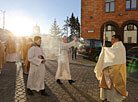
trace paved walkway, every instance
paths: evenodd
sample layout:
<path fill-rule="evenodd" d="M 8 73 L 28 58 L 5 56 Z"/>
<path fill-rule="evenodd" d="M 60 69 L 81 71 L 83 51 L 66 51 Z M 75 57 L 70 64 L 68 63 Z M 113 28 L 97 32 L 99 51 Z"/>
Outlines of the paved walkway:
<path fill-rule="evenodd" d="M 72 77 L 73 80 L 77 80 L 76 81 L 75 83 L 71 85 L 66 81 L 62 80 L 63 84 L 64 85 L 60 85 L 56 83 L 55 77 L 57 65 L 57 63 L 52 61 L 47 61 L 46 66 L 46 75 L 45 79 L 46 87 L 47 92 L 50 94 L 50 97 L 46 97 L 42 96 L 38 93 L 34 93 L 36 94 L 33 96 L 27 96 L 27 102 L 97 102 L 99 99 L 99 93 L 98 95 L 99 90 L 97 84 L 97 79 L 93 80 L 94 74 L 92 71 L 92 68 L 85 66 L 78 65 L 72 64 L 70 65 Z"/>
<path fill-rule="evenodd" d="M 16 65 L 12 63 L 8 63 L 4 65 L 4 67 L 2 71 L 3 73 L 0 77 L 0 102 L 100 102 L 99 97 L 99 91 L 98 82 L 96 78 L 93 69 L 94 71 L 94 67 L 95 63 L 82 58 L 83 57 L 80 57 L 76 60 L 71 60 L 70 58 L 70 67 L 71 71 L 72 79 L 77 81 L 75 83 L 71 85 L 66 81 L 62 80 L 63 84 L 64 85 L 60 85 L 56 83 L 55 76 L 57 68 L 57 62 L 55 61 L 47 61 L 46 64 L 46 74 L 45 76 L 46 90 L 50 95 L 49 97 L 41 96 L 38 92 L 37 94 L 36 91 L 34 96 L 30 96 L 26 94 L 26 90 L 27 75 L 24 75 L 23 77 L 23 72 L 20 63 L 17 63 Z M 138 102 L 138 85 L 137 80 L 135 80 L 128 78 L 129 79 L 127 82 L 127 88 L 129 95 L 125 101 L 123 102 Z"/>
<path fill-rule="evenodd" d="M 16 64 L 14 63 L 8 63 L 4 65 L 2 70 L 2 74 L 0 76 L 0 102 L 14 102 L 15 91 L 16 79 Z"/>
<path fill-rule="evenodd" d="M 72 55 L 69 56 L 70 64 L 76 64 L 81 65 L 90 66 L 91 67 L 96 65 L 96 63 L 83 57 L 83 56 L 78 55 L 76 60 L 74 59 L 73 61 L 71 56 Z"/>

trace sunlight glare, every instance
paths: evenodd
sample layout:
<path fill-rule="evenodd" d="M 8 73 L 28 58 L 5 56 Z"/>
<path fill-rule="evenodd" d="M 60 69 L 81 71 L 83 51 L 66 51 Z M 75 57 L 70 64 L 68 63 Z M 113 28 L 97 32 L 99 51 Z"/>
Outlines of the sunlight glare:
<path fill-rule="evenodd" d="M 6 23 L 7 29 L 8 29 L 12 32 L 17 36 L 28 36 L 32 34 L 33 30 L 34 23 L 33 23 L 32 19 L 28 19 L 30 18 L 22 15 L 13 15 L 7 18 L 7 25 Z"/>

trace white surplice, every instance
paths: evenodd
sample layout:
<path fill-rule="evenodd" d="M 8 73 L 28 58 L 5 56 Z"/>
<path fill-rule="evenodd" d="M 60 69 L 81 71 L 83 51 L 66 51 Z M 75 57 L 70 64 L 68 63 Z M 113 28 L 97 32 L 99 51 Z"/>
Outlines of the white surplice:
<path fill-rule="evenodd" d="M 71 47 L 76 45 L 75 39 L 74 41 L 70 42 L 71 43 L 66 43 L 62 42 L 60 45 L 59 55 L 58 60 L 58 69 L 57 67 L 56 78 L 55 76 L 56 79 L 71 80 L 71 77 L 69 65 L 69 59 L 68 52 L 70 47 L 71 49 Z"/>
<path fill-rule="evenodd" d="M 109 66 L 117 65 L 126 63 L 126 51 L 124 46 L 122 42 L 120 41 L 115 43 L 111 46 L 113 47 L 108 48 L 110 47 L 103 47 L 101 53 L 100 53 L 98 61 L 95 67 L 94 72 L 96 73 L 96 77 L 99 81 L 101 78 L 101 74 L 103 69 Z"/>
<path fill-rule="evenodd" d="M 17 60 L 17 53 L 13 53 L 11 54 L 7 54 L 6 57 L 6 61 L 9 62 L 16 62 Z"/>
<path fill-rule="evenodd" d="M 45 89 L 44 79 L 45 77 L 45 64 L 43 64 L 41 63 L 43 59 L 38 58 L 38 56 L 42 55 L 45 59 L 45 55 L 42 49 L 43 48 L 41 48 L 37 46 L 34 46 L 30 48 L 28 52 L 28 59 L 30 63 L 30 67 L 29 74 L 27 82 L 27 88 L 30 88 L 28 89 L 39 91 Z"/>

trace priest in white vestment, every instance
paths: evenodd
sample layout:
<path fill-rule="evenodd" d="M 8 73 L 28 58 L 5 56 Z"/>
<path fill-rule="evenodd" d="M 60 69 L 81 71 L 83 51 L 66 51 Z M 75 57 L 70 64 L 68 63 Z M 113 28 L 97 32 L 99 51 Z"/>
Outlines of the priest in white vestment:
<path fill-rule="evenodd" d="M 112 46 L 111 48 L 105 47 L 103 47 L 101 52 L 97 63 L 94 71 L 96 74 L 97 79 L 100 81 L 100 99 L 106 102 L 106 101 L 115 102 L 121 102 L 126 98 L 128 94 L 126 88 L 126 52 L 125 48 L 123 44 L 120 40 L 120 36 L 118 35 L 113 35 L 111 40 Z"/>
<path fill-rule="evenodd" d="M 32 89 L 33 90 L 34 90 L 41 93 L 41 95 L 48 96 L 48 95 L 45 91 L 45 81 L 44 83 L 45 75 L 45 55 L 41 47 L 40 48 L 41 42 L 41 37 L 39 36 L 35 36 L 34 39 L 34 43 L 30 49 L 29 48 L 28 55 L 28 59 L 30 63 L 30 67 L 27 83 L 27 91 L 28 95 L 33 95 Z"/>
<path fill-rule="evenodd" d="M 71 47 L 76 45 L 77 40 L 73 40 L 72 42 L 68 43 L 67 42 L 67 37 L 63 37 L 62 39 L 62 43 L 60 45 L 59 53 L 58 62 L 58 66 L 55 78 L 56 78 L 58 84 L 62 84 L 61 80 L 60 79 L 64 80 L 68 80 L 70 84 L 74 83 L 75 81 L 71 79 L 71 77 L 69 65 L 69 48 L 71 48 Z"/>

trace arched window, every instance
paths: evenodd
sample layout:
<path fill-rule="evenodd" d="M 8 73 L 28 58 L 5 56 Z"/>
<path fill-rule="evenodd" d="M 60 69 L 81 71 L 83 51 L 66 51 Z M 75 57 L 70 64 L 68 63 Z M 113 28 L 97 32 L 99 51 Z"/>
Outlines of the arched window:
<path fill-rule="evenodd" d="M 133 24 L 129 24 L 125 26 L 124 29 L 124 43 L 137 43 L 137 27 Z"/>
<path fill-rule="evenodd" d="M 116 34 L 115 30 L 116 32 L 116 28 L 115 27 L 111 25 L 107 25 L 106 28 L 106 36 L 105 37 L 106 41 L 111 41 L 112 36 Z"/>

